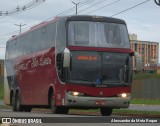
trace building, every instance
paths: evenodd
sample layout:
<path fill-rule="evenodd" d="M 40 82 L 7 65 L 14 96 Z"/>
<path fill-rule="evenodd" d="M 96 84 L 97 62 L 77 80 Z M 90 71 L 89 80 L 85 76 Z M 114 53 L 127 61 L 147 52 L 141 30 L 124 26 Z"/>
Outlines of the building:
<path fill-rule="evenodd" d="M 131 34 L 129 35 L 131 43 L 131 47 L 134 52 L 138 52 L 141 55 L 142 59 L 142 65 L 145 70 L 145 68 L 148 69 L 146 68 L 156 67 L 158 65 L 159 59 L 159 43 L 157 42 L 143 41 L 137 40 L 137 35 L 135 34 Z M 135 65 L 135 60 L 136 60 L 134 56 L 133 61 L 133 68 L 135 68 L 136 64 Z"/>
<path fill-rule="evenodd" d="M 1 60 L 0 58 L 0 76 L 4 76 L 4 60 Z"/>

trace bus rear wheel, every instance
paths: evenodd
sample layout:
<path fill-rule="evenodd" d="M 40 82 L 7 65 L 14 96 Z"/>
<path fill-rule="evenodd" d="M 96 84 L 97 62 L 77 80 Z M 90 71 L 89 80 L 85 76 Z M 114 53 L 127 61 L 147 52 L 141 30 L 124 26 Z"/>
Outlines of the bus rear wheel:
<path fill-rule="evenodd" d="M 21 105 L 20 97 L 20 93 L 18 92 L 17 91 L 15 100 L 16 104 L 15 102 L 16 108 L 16 110 L 20 112 L 21 111 L 23 111 L 23 107 Z"/>
<path fill-rule="evenodd" d="M 104 116 L 110 116 L 112 113 L 113 109 L 111 108 L 100 108 L 101 115 Z"/>
<path fill-rule="evenodd" d="M 15 98 L 13 92 L 11 95 L 11 100 L 12 110 L 15 111 L 16 111 L 16 103 Z"/>

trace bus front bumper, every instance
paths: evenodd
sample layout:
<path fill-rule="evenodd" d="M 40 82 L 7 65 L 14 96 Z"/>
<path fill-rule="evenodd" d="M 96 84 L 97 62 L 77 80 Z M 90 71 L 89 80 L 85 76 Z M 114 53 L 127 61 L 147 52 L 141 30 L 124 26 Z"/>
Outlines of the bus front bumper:
<path fill-rule="evenodd" d="M 66 94 L 65 105 L 69 107 L 88 107 L 93 108 L 104 107 L 119 108 L 128 108 L 130 103 L 130 97 L 124 97 L 126 98 L 120 97 L 94 97 L 78 96 L 73 96 L 67 93 Z"/>

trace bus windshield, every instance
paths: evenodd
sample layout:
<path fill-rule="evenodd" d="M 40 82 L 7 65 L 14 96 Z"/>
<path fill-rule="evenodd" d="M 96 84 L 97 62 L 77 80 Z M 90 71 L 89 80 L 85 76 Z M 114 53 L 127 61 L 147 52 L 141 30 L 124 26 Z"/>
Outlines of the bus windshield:
<path fill-rule="evenodd" d="M 125 53 L 121 53 L 105 52 L 85 51 L 72 51 L 72 68 L 70 72 L 70 82 L 77 83 L 85 83 L 83 82 L 90 84 L 110 85 L 124 85 L 124 84 L 129 82 L 130 81 L 130 77 L 127 75 L 131 73 L 130 69 L 131 65 L 131 57 L 129 57 L 129 54 Z"/>
<path fill-rule="evenodd" d="M 100 47 L 117 48 L 130 48 L 130 46 L 127 29 L 125 24 L 108 23 L 104 22 L 100 22 L 82 21 L 71 21 L 69 22 L 68 31 L 68 42 L 69 46 L 83 46 L 96 47 Z"/>

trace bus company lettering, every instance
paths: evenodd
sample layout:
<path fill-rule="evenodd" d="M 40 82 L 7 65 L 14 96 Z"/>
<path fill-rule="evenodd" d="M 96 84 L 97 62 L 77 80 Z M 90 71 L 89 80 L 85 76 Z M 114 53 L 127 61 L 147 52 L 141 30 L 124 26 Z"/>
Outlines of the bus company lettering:
<path fill-rule="evenodd" d="M 49 57 L 45 58 L 42 56 L 40 59 L 40 61 L 39 66 L 43 66 L 51 64 L 51 59 Z"/>
<path fill-rule="evenodd" d="M 23 63 L 16 66 L 16 72 L 20 72 L 22 70 L 27 70 L 28 68 L 29 63 L 31 63 L 31 61 L 26 62 L 28 63 Z"/>
<path fill-rule="evenodd" d="M 37 59 L 36 58 L 35 56 L 33 59 L 32 57 L 32 62 L 31 67 L 33 68 L 38 67 L 39 63 Z"/>
<path fill-rule="evenodd" d="M 42 57 L 38 59 L 38 58 L 35 57 L 28 61 L 27 62 L 27 63 L 18 64 L 16 67 L 16 72 L 20 72 L 20 71 L 29 69 L 29 65 L 31 68 L 35 68 L 39 66 L 44 66 L 52 64 L 51 63 L 51 59 L 48 57 L 45 58 L 43 55 Z"/>

